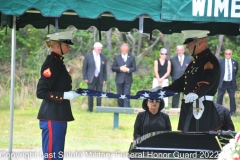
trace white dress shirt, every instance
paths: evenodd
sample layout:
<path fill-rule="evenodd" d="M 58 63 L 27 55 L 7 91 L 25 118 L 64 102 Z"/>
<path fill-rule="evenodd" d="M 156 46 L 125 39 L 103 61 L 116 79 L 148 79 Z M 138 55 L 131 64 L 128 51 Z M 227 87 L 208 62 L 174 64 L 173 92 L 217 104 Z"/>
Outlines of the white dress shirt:
<path fill-rule="evenodd" d="M 96 67 L 96 68 L 99 74 L 100 70 L 100 54 L 96 54 L 94 50 L 93 52 L 94 59 Z"/>
<path fill-rule="evenodd" d="M 225 70 L 224 79 L 222 80 L 227 81 L 231 81 L 232 79 L 232 62 L 230 58 L 229 60 L 227 59 L 225 57 Z M 230 75 L 230 80 L 228 80 L 228 61 L 229 61 L 230 73 L 231 77 Z"/>
<path fill-rule="evenodd" d="M 184 55 L 180 56 L 182 57 L 178 56 L 179 63 L 180 61 L 181 59 L 181 64 L 180 65 L 182 66 L 184 59 Z"/>
<path fill-rule="evenodd" d="M 121 54 L 124 61 L 125 63 L 127 61 L 128 53 L 126 54 Z"/>

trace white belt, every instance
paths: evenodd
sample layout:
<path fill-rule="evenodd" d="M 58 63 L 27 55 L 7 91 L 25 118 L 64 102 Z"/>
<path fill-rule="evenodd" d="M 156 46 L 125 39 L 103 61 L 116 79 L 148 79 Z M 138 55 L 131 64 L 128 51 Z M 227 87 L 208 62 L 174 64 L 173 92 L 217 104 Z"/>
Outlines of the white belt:
<path fill-rule="evenodd" d="M 205 100 L 209 101 L 213 101 L 213 96 L 206 95 L 201 97 L 200 96 L 199 100 L 204 101 Z M 186 95 L 185 94 L 183 99 L 185 99 Z"/>
<path fill-rule="evenodd" d="M 209 101 L 213 101 L 213 96 L 206 95 L 201 97 L 200 96 L 198 103 L 198 108 L 196 107 L 197 105 L 196 103 L 198 102 L 194 101 L 193 104 L 193 114 L 195 118 L 196 119 L 200 119 L 204 111 L 204 107 L 203 102 L 205 100 Z M 187 95 L 184 95 L 184 100 L 186 96 Z"/>

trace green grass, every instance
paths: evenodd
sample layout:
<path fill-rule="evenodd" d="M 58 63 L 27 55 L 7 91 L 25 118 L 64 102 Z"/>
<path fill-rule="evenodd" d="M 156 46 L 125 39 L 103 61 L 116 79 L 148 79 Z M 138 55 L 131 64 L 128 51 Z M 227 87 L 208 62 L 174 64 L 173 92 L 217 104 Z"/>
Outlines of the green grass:
<path fill-rule="evenodd" d="M 109 152 L 113 152 L 117 151 L 122 152 L 127 152 L 131 141 L 133 136 L 133 127 L 136 116 L 136 114 L 119 114 L 119 129 L 113 130 L 113 113 L 87 113 L 85 108 L 76 107 L 72 107 L 72 108 L 75 119 L 75 121 L 68 123 L 68 128 L 67 132 L 65 150 L 76 150 L 80 151 L 87 150 Z M 18 108 L 14 110 L 14 124 L 13 145 L 13 149 L 41 149 L 41 131 L 39 128 L 39 121 L 36 119 L 38 111 L 38 107 L 26 107 L 24 108 Z M 0 148 L 4 149 L 8 149 L 9 133 L 9 108 L 4 107 L 0 109 Z M 170 116 L 172 126 L 173 130 L 176 130 L 178 121 L 178 116 Z M 240 131 L 240 116 L 232 118 L 235 125 L 236 131 Z"/>

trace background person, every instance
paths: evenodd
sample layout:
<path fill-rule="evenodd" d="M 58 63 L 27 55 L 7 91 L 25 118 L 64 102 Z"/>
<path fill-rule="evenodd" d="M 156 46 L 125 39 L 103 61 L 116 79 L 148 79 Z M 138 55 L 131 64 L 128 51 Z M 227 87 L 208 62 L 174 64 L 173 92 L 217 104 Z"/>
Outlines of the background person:
<path fill-rule="evenodd" d="M 100 91 L 102 91 L 103 86 L 106 82 L 107 78 L 107 74 L 106 63 L 107 63 L 106 58 L 103 54 L 101 54 L 102 49 L 102 45 L 100 42 L 96 42 L 93 47 L 93 51 L 85 55 L 82 67 L 82 71 L 84 82 L 87 83 L 89 89 Z M 88 97 L 88 112 L 92 112 L 93 110 L 93 97 L 89 96 Z M 97 97 L 97 106 L 101 106 L 101 98 L 99 97 Z"/>
<path fill-rule="evenodd" d="M 128 45 L 127 43 L 123 43 L 120 48 L 121 52 L 119 55 L 115 56 L 114 61 L 112 65 L 112 71 L 115 72 L 116 72 L 115 83 L 116 81 L 117 93 L 119 94 L 126 95 L 130 95 L 131 86 L 133 82 L 132 74 L 135 70 L 136 72 L 136 66 L 135 57 L 128 53 L 129 49 Z M 130 107 L 130 100 L 125 98 L 126 99 L 118 99 L 118 107 Z"/>
<path fill-rule="evenodd" d="M 71 48 L 70 45 L 74 45 L 71 41 L 72 36 L 72 32 L 62 32 L 57 35 L 53 34 L 48 35 L 48 38 L 46 42 L 47 47 L 51 49 L 51 54 L 47 56 L 47 57 L 41 68 L 40 72 L 41 76 L 37 85 L 37 90 L 36 94 L 39 99 L 43 99 L 38 113 L 39 124 L 42 131 L 42 147 L 44 158 L 46 160 L 53 155 L 52 160 L 62 160 L 61 155 L 58 155 L 58 153 L 63 153 L 64 151 L 65 138 L 67 129 L 67 122 L 74 120 L 71 109 L 70 101 L 79 96 L 81 96 L 74 91 L 71 91 L 72 87 L 72 81 L 71 77 L 67 71 L 63 61 L 63 56 L 69 52 Z"/>
<path fill-rule="evenodd" d="M 218 113 L 223 125 L 222 126 L 220 129 L 226 131 L 230 131 L 228 130 L 235 131 L 235 128 L 231 118 L 229 109 L 228 109 L 225 107 L 219 104 L 215 103 L 214 104 L 216 108 Z"/>
<path fill-rule="evenodd" d="M 167 49 L 163 48 L 161 48 L 160 53 L 160 57 L 159 59 L 154 61 L 154 72 L 155 78 L 153 80 L 152 88 L 159 87 L 157 86 L 164 87 L 169 85 L 168 75 L 169 77 L 171 70 L 171 63 L 168 59 L 167 61 Z M 165 106 L 168 106 L 168 97 L 164 98 Z"/>
<path fill-rule="evenodd" d="M 134 140 L 148 133 L 158 131 L 171 131 L 172 129 L 169 117 L 167 114 L 161 112 L 161 111 L 164 107 L 164 100 L 162 99 L 144 99 L 142 104 L 142 108 L 146 111 L 142 112 L 138 113 L 138 114 L 135 121 L 134 128 L 134 132 L 133 137 L 134 135 Z"/>
<path fill-rule="evenodd" d="M 215 130 L 219 129 L 222 125 L 221 121 L 214 105 L 213 101 L 213 97 L 217 91 L 217 87 L 219 83 L 220 75 L 220 68 L 219 63 L 216 57 L 212 53 L 208 47 L 208 42 L 207 35 L 210 31 L 192 30 L 181 31 L 185 37 L 185 41 L 186 47 L 192 55 L 194 59 L 188 66 L 182 76 L 167 87 L 164 87 L 164 89 L 168 89 L 177 92 L 184 92 L 184 98 L 182 101 L 178 126 L 178 130 L 182 130 L 183 132 L 192 131 L 196 131 L 196 120 L 193 116 L 193 102 L 199 99 L 199 105 L 204 106 L 204 111 L 201 116 L 199 120 L 199 131 L 206 131 Z"/>
<path fill-rule="evenodd" d="M 177 79 L 181 77 L 189 64 L 192 60 L 191 57 L 187 56 L 184 55 L 185 50 L 183 45 L 180 45 L 176 46 L 176 54 L 178 55 L 170 59 L 171 65 L 171 72 L 170 74 L 172 78 L 172 82 L 173 82 Z M 180 93 L 176 94 L 177 95 L 172 96 L 172 108 L 178 108 L 179 104 Z"/>
<path fill-rule="evenodd" d="M 225 49 L 225 59 L 219 60 L 221 71 L 220 81 L 219 83 L 218 90 L 218 94 L 217 103 L 222 105 L 223 97 L 226 91 L 227 91 L 229 96 L 230 102 L 230 115 L 234 116 L 236 111 L 235 92 L 237 88 L 236 80 L 236 76 L 238 71 L 238 62 L 230 57 L 232 57 L 232 51 L 231 49 L 227 49 L 226 51 Z"/>

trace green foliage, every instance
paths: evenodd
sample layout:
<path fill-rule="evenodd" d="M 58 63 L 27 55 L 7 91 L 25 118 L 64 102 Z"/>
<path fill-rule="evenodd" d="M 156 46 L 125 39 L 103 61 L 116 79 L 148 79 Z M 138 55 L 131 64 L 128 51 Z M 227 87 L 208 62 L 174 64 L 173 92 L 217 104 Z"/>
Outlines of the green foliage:
<path fill-rule="evenodd" d="M 181 44 L 185 40 L 181 34 L 164 35 L 155 29 L 152 33 L 152 38 L 150 41 L 150 35 L 145 33 L 141 35 L 136 29 L 123 33 L 119 32 L 116 28 L 112 28 L 110 36 L 104 31 L 101 32 L 103 48 L 103 54 L 107 57 L 108 78 L 107 83 L 104 87 L 104 91 L 109 92 L 116 93 L 115 73 L 111 72 L 111 67 L 114 58 L 119 52 L 119 47 L 122 43 L 127 42 L 131 48 L 129 52 L 133 52 L 136 58 L 137 67 L 137 71 L 133 73 L 133 77 L 134 81 L 132 85 L 131 92 L 133 94 L 142 89 L 150 89 L 152 84 L 152 80 L 154 76 L 153 69 L 154 60 L 159 59 L 159 50 L 164 47 L 169 50 L 168 59 L 175 56 L 175 52 L 176 46 Z M 16 40 L 16 86 L 15 90 L 21 94 L 24 89 L 27 90 L 26 94 L 35 94 L 36 84 L 38 80 L 41 66 L 49 52 L 44 43 L 44 39 L 48 33 L 48 29 L 36 29 L 31 26 L 26 26 L 26 27 L 17 31 Z M 64 60 L 66 64 L 74 66 L 76 71 L 73 74 L 73 88 L 87 88 L 87 84 L 83 81 L 81 72 L 82 62 L 84 55 L 89 52 L 92 51 L 94 42 L 99 41 L 99 33 L 95 27 L 91 27 L 87 30 L 77 30 L 73 27 L 69 27 L 68 30 L 75 30 L 73 39 L 74 45 L 71 50 L 70 54 L 66 55 Z M 2 75 L 0 79 L 0 86 L 9 90 L 10 86 L 11 38 L 11 33 L 9 27 L 6 35 L 5 29 L 0 30 L 0 63 L 2 66 L 0 69 Z M 225 36 L 221 51 L 220 58 L 224 58 L 224 50 L 228 48 L 233 49 L 233 59 L 240 61 L 240 49 L 239 45 L 240 40 L 240 36 L 235 37 Z M 216 51 L 216 47 L 218 44 L 218 36 L 209 37 L 209 46 L 213 53 Z M 50 26 L 49 33 L 54 33 L 55 31 L 54 27 Z M 240 74 L 237 74 L 237 81 L 240 82 Z M 152 44 L 158 39 L 155 45 Z M 139 45 L 141 50 L 138 52 Z M 186 50 L 187 55 L 189 55 L 188 51 Z M 138 40 L 142 37 L 141 41 Z M 23 98 L 19 98 L 20 101 Z"/>
<path fill-rule="evenodd" d="M 9 32 L 9 28 L 7 34 L 6 33 L 4 29 L 2 30 L 0 30 L 0 40 L 1 38 L 0 45 L 0 60 L 1 62 L 5 62 L 10 61 L 11 57 L 11 32 Z"/>

